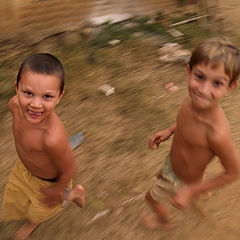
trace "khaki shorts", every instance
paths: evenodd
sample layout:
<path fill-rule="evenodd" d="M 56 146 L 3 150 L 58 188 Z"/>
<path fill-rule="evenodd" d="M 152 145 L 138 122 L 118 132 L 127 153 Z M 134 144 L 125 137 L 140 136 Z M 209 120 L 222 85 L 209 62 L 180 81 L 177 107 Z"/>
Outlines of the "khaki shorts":
<path fill-rule="evenodd" d="M 180 181 L 177 177 L 173 171 L 171 166 L 170 155 L 168 155 L 166 159 L 164 167 L 162 168 L 157 176 L 157 179 L 153 185 L 150 189 L 150 193 L 153 199 L 158 202 L 166 202 L 169 196 L 176 192 L 176 189 L 185 185 L 185 184 Z"/>
<path fill-rule="evenodd" d="M 27 219 L 35 223 L 39 223 L 45 221 L 59 213 L 63 210 L 62 203 L 54 207 L 49 207 L 41 203 L 39 199 L 44 198 L 44 194 L 39 190 L 42 188 L 54 186 L 54 183 L 44 180 L 32 175 L 26 168 L 20 159 L 15 164 L 11 172 L 5 189 L 2 207 L 1 211 L 2 215 L 2 220 L 5 221 L 24 219 Z M 70 181 L 68 186 L 70 189 L 72 184 Z"/>

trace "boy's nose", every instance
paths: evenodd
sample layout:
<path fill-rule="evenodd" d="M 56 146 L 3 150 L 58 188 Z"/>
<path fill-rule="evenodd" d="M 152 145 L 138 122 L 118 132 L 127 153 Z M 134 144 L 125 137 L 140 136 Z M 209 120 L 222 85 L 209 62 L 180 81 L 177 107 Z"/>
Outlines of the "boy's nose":
<path fill-rule="evenodd" d="M 31 107 L 38 108 L 42 107 L 42 101 L 40 101 L 40 100 L 36 98 L 37 99 L 33 99 L 30 104 Z"/>
<path fill-rule="evenodd" d="M 202 95 L 207 97 L 209 95 L 210 91 L 210 85 L 208 83 L 204 83 L 200 86 L 202 87 L 199 89 Z"/>

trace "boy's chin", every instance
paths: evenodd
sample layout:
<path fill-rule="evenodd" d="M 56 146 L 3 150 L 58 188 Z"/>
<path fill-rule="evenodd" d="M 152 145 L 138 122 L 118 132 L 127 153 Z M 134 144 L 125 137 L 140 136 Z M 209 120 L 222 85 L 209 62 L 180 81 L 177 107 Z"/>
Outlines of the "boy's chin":
<path fill-rule="evenodd" d="M 210 104 L 205 103 L 201 103 L 195 102 L 193 100 L 193 104 L 194 108 L 201 110 L 208 110 L 213 108 L 214 106 L 215 105 L 208 103 Z"/>

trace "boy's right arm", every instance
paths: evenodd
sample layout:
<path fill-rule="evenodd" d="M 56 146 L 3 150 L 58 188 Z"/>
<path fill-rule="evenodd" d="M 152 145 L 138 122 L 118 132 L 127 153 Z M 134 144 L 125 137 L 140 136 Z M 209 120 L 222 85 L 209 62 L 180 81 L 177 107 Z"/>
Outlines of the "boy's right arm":
<path fill-rule="evenodd" d="M 154 149 L 154 145 L 156 145 L 158 149 L 159 148 L 159 144 L 164 141 L 165 141 L 175 132 L 176 128 L 176 122 L 175 124 L 168 128 L 162 131 L 158 132 L 149 140 L 148 145 L 149 149 Z"/>

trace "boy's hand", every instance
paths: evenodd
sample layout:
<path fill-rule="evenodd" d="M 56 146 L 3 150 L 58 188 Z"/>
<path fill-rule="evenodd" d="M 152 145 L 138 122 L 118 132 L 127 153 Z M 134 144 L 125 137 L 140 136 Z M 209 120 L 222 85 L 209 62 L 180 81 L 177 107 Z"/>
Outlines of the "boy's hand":
<path fill-rule="evenodd" d="M 184 187 L 180 189 L 175 193 L 174 197 L 170 198 L 169 200 L 172 205 L 177 208 L 183 211 L 191 204 L 194 198 L 194 195 L 192 189 L 189 187 Z"/>
<path fill-rule="evenodd" d="M 45 198 L 39 200 L 43 203 L 44 204 L 45 204 L 49 207 L 53 207 L 58 205 L 63 202 L 63 200 L 60 192 L 53 187 L 48 187 L 50 188 L 44 188 L 40 189 L 41 192 L 45 194 Z"/>
<path fill-rule="evenodd" d="M 168 139 L 171 135 L 172 134 L 170 130 L 168 129 L 158 132 L 149 140 L 148 145 L 149 149 L 154 149 L 154 145 L 156 145 L 157 148 L 159 148 L 159 144 L 164 141 Z"/>

